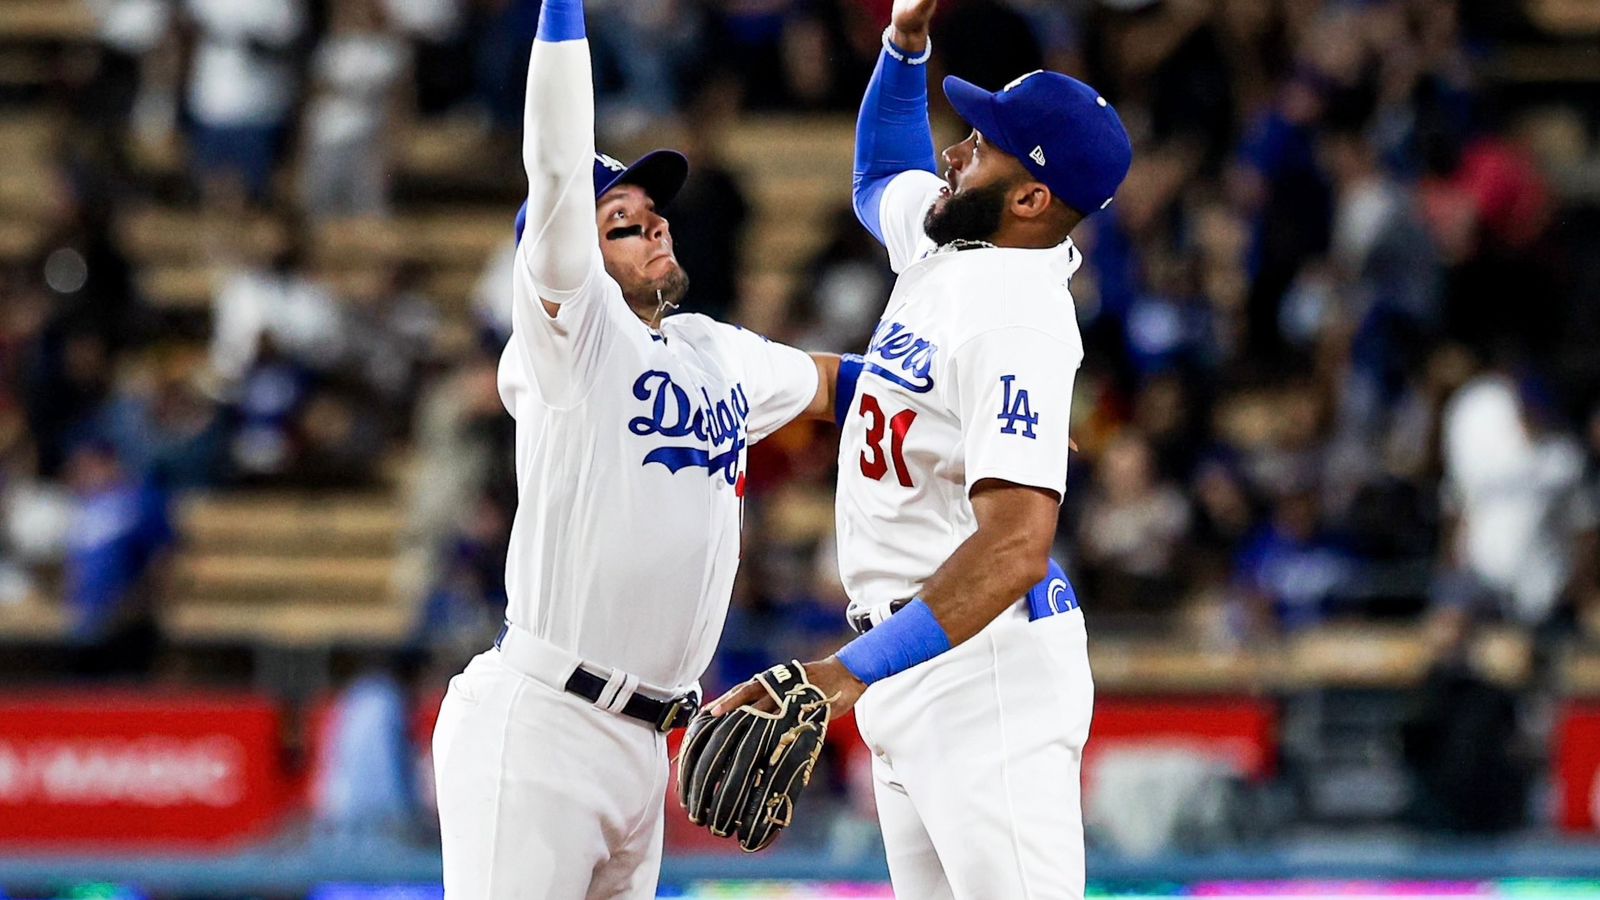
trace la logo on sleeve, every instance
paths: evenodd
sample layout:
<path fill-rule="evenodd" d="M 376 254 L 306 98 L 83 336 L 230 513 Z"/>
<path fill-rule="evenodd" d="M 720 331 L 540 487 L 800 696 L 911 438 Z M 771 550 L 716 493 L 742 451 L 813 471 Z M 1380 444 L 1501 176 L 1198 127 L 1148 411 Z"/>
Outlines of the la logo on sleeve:
<path fill-rule="evenodd" d="M 1001 433 L 1008 434 L 1018 434 L 1018 424 L 1022 426 L 1021 434 L 1030 439 L 1037 439 L 1033 428 L 1039 422 L 1039 415 L 1032 412 L 1028 390 L 1021 388 L 1014 388 L 1015 375 L 1003 375 L 1001 379 L 1004 392 L 1001 413 L 996 417 L 1003 422 Z"/>

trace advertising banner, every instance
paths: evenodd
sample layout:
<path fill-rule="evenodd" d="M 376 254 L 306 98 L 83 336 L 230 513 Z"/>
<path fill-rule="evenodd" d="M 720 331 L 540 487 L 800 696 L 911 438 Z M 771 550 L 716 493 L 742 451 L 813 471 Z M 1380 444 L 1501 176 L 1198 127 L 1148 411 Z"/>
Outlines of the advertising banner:
<path fill-rule="evenodd" d="M 224 841 L 258 832 L 278 813 L 288 792 L 281 763 L 280 715 L 272 701 L 252 695 L 182 694 L 157 697 L 77 691 L 0 699 L 0 841 L 36 845 L 176 845 Z"/>
<path fill-rule="evenodd" d="M 1564 710 L 1556 731 L 1554 747 L 1556 776 L 1560 787 L 1561 803 L 1560 817 L 1562 827 L 1572 831 L 1593 831 L 1600 827 L 1600 703 L 1573 703 Z"/>

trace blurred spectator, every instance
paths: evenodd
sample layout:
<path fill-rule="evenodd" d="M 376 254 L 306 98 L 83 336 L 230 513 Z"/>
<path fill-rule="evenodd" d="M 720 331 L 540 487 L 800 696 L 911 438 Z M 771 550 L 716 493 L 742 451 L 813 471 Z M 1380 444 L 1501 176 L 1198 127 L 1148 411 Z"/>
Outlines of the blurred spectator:
<path fill-rule="evenodd" d="M 0 527 L 0 604 L 0 608 L 25 601 L 34 595 L 38 587 L 31 568 L 49 553 L 64 548 L 67 513 L 44 506 L 47 517 L 41 522 L 37 514 L 41 509 L 38 499 L 55 499 L 45 486 L 37 484 L 31 477 L 31 446 L 27 438 L 25 418 L 10 398 L 0 391 Z M 52 524 L 47 513 L 57 512 Z"/>
<path fill-rule="evenodd" d="M 834 2 L 798 2 L 784 27 L 782 47 L 789 107 L 805 110 L 853 111 L 859 106 L 862 88 L 875 62 L 879 47 L 878 32 L 873 26 L 877 20 L 864 21 L 854 4 Z"/>
<path fill-rule="evenodd" d="M 401 90 L 408 65 L 408 47 L 386 19 L 382 0 L 342 0 L 332 6 L 331 26 L 313 55 L 311 69 L 311 98 L 306 118 L 300 186 L 302 208 L 313 216 L 377 215 L 387 210 L 391 142 L 382 138 L 394 131 L 408 93 Z"/>
<path fill-rule="evenodd" d="M 369 487 L 385 478 L 384 465 L 387 461 L 387 420 L 384 411 L 364 387 L 330 383 L 312 394 L 295 426 L 301 443 L 301 454 L 290 474 L 290 482 L 301 487 L 327 489 Z"/>
<path fill-rule="evenodd" d="M 1437 588 L 1439 603 L 1460 616 L 1500 618 L 1533 630 L 1559 624 L 1575 573 L 1575 552 L 1582 542 L 1591 546 L 1600 515 L 1592 495 L 1583 489 L 1584 463 L 1581 447 L 1570 435 L 1551 429 L 1549 401 L 1532 380 L 1519 385 L 1504 375 L 1490 373 L 1473 380 L 1452 398 L 1445 413 L 1443 438 L 1449 526 L 1446 533 L 1445 570 Z"/>
<path fill-rule="evenodd" d="M 237 390 L 231 445 L 231 469 L 235 479 L 248 484 L 272 484 L 310 488 L 357 488 L 370 485 L 382 477 L 387 433 L 385 412 L 363 387 L 319 374 L 280 352 L 272 338 L 264 338 L 259 354 Z"/>
<path fill-rule="evenodd" d="M 1085 71 L 1086 65 L 1083 55 L 1085 15 L 1083 3 L 1060 3 L 1053 0 L 1011 0 L 1011 6 L 1025 17 L 1040 46 L 1044 60 L 1044 68 L 1068 73 Z"/>
<path fill-rule="evenodd" d="M 23 401 L 27 409 L 29 428 L 35 439 L 40 475 L 49 479 L 60 475 L 70 449 L 90 435 L 101 407 L 109 394 L 113 373 L 112 351 L 103 337 L 93 331 L 77 330 L 57 321 L 46 327 L 28 349 L 22 383 Z"/>
<path fill-rule="evenodd" d="M 732 318 L 739 301 L 739 280 L 742 252 L 752 211 L 739 175 L 731 170 L 721 154 L 728 122 L 736 113 L 737 87 L 725 82 L 709 87 L 689 116 L 690 125 L 681 148 L 690 160 L 690 176 L 667 213 L 671 221 L 675 253 L 691 280 L 691 289 L 685 299 L 684 309 L 724 320 Z"/>
<path fill-rule="evenodd" d="M 446 652 L 465 660 L 481 650 L 485 643 L 492 640 L 505 616 L 507 599 L 504 581 L 512 512 L 499 499 L 486 493 L 470 505 L 456 532 L 444 541 L 435 579 L 416 630 L 417 642 L 437 653 Z"/>
<path fill-rule="evenodd" d="M 1332 176 L 1335 193 L 1329 263 L 1308 265 L 1283 300 L 1284 338 L 1291 346 L 1316 347 L 1337 357 L 1338 372 L 1326 374 L 1343 379 L 1338 411 L 1350 437 L 1366 441 L 1385 426 L 1386 415 L 1405 388 L 1407 375 L 1424 359 L 1422 352 L 1440 331 L 1438 296 L 1442 273 L 1426 231 L 1422 227 L 1409 190 L 1384 173 L 1372 142 L 1359 131 L 1335 131 L 1322 138 L 1320 151 Z"/>
<path fill-rule="evenodd" d="M 1226 460 L 1213 457 L 1197 465 L 1190 489 L 1195 511 L 1192 543 L 1195 553 L 1193 561 L 1202 579 L 1226 578 L 1245 539 L 1253 533 L 1258 517 L 1257 504 L 1238 472 Z"/>
<path fill-rule="evenodd" d="M 1274 104 L 1247 124 L 1227 183 L 1232 201 L 1252 225 L 1253 237 L 1249 256 L 1252 281 L 1249 302 L 1249 344 L 1254 353 L 1271 355 L 1277 348 L 1279 300 L 1306 260 L 1324 253 L 1329 243 L 1331 211 L 1328 182 L 1318 165 L 1314 131 L 1325 104 L 1321 94 L 1309 76 L 1297 76 L 1283 85 Z"/>
<path fill-rule="evenodd" d="M 755 109 L 769 109 L 783 104 L 786 99 L 786 74 L 784 68 L 783 38 L 786 25 L 794 4 L 793 0 L 711 0 L 710 5 L 714 12 L 713 48 L 709 55 L 731 71 L 742 76 L 746 106 Z"/>
<path fill-rule="evenodd" d="M 1148 261 L 1150 290 L 1136 296 L 1127 312 L 1126 335 L 1130 356 L 1137 374 L 1144 377 L 1175 373 L 1198 373 L 1212 368 L 1216 362 L 1212 307 L 1200 292 L 1197 261 L 1190 259 L 1158 258 Z"/>
<path fill-rule="evenodd" d="M 1195 386 L 1196 379 L 1177 371 L 1150 377 L 1132 400 L 1132 407 L 1128 414 L 1130 423 L 1150 448 L 1156 472 L 1164 478 L 1182 479 L 1195 470 L 1199 456 L 1205 450 L 1209 437 L 1206 432 L 1208 399 L 1203 393 L 1204 388 Z"/>
<path fill-rule="evenodd" d="M 33 254 L 29 265 L 38 285 L 46 289 L 51 300 L 50 317 L 53 327 L 77 333 L 92 333 L 112 352 L 141 344 L 149 330 L 149 314 L 137 288 L 134 272 L 114 223 L 114 198 L 112 186 L 82 169 L 65 165 L 50 173 L 45 186 L 52 202 L 47 214 L 47 232 Z"/>
<path fill-rule="evenodd" d="M 964 0 L 949 6 L 935 22 L 933 39 L 937 44 L 939 61 L 950 73 L 990 90 L 998 90 L 1017 77 L 1044 67 L 1044 58 L 1040 43 L 1029 21 L 1021 14 L 1000 0 Z"/>
<path fill-rule="evenodd" d="M 1513 347 L 1539 352 L 1552 345 L 1559 322 L 1558 290 L 1550 282 L 1542 248 L 1553 215 L 1549 185 L 1526 150 L 1500 135 L 1479 138 L 1464 149 L 1448 146 L 1433 153 L 1433 174 L 1422 183 L 1423 208 L 1434 240 L 1448 266 L 1449 305 L 1447 312 L 1450 333 L 1479 351 L 1492 354 Z M 1525 297 L 1524 303 L 1505 304 L 1506 296 Z"/>
<path fill-rule="evenodd" d="M 1324 530 L 1316 493 L 1301 489 L 1278 498 L 1269 520 L 1245 545 L 1236 564 L 1236 577 L 1241 605 L 1237 610 L 1236 635 L 1247 639 L 1263 639 L 1317 625 L 1340 612 L 1340 599 L 1353 571 L 1354 561 Z"/>
<path fill-rule="evenodd" d="M 590 0 L 585 9 L 592 22 L 602 25 L 589 31 L 596 75 L 596 118 L 610 135 L 631 135 L 677 111 L 683 104 L 685 81 L 693 60 L 700 57 L 704 26 L 699 6 L 687 0 Z"/>
<path fill-rule="evenodd" d="M 412 261 L 393 261 L 373 286 L 349 294 L 344 305 L 344 326 L 347 363 L 359 381 L 380 400 L 386 412 L 406 413 L 412 404 L 422 365 L 432 359 L 434 341 L 440 325 L 437 302 L 423 292 L 424 267 Z"/>
<path fill-rule="evenodd" d="M 494 130 L 503 135 L 520 136 L 523 119 L 523 103 L 531 45 L 537 29 L 539 0 L 483 0 L 475 5 L 478 9 L 472 41 L 474 48 L 475 97 L 488 114 Z"/>
<path fill-rule="evenodd" d="M 1507 831 L 1525 822 L 1535 767 L 1526 748 L 1519 699 L 1513 691 L 1485 679 L 1456 654 L 1433 666 L 1415 696 L 1413 708 L 1401 734 L 1405 758 L 1417 788 L 1410 817 L 1424 827 L 1459 833 L 1497 833 Z"/>
<path fill-rule="evenodd" d="M 347 349 L 341 311 L 330 293 L 306 275 L 304 254 L 306 237 L 297 223 L 291 221 L 283 227 L 273 246 L 255 252 L 256 259 L 224 270 L 214 303 L 210 365 L 226 386 L 240 382 L 256 359 L 265 338 L 270 338 L 280 353 L 307 367 L 320 370 L 334 367 Z"/>
<path fill-rule="evenodd" d="M 234 387 L 234 422 L 230 444 L 230 465 L 238 477 L 251 481 L 287 474 L 299 459 L 301 448 L 296 428 L 299 417 L 309 401 L 314 380 L 313 374 L 280 352 L 271 336 L 263 336 Z"/>
<path fill-rule="evenodd" d="M 156 364 L 146 378 L 124 380 L 105 412 L 103 430 L 129 468 L 146 473 L 154 485 L 173 493 L 214 486 L 222 479 L 226 463 L 226 436 L 224 420 L 217 407 L 197 390 L 191 379 L 191 367 L 179 359 Z"/>
<path fill-rule="evenodd" d="M 1078 533 L 1078 545 L 1089 584 L 1085 595 L 1094 597 L 1096 611 L 1125 613 L 1168 614 L 1175 608 L 1181 586 L 1177 564 L 1191 517 L 1187 501 L 1174 486 L 1159 479 L 1148 444 L 1139 436 L 1130 434 L 1119 437 L 1106 448 L 1098 461 L 1094 487 L 1085 506 Z"/>
<path fill-rule="evenodd" d="M 316 745 L 317 754 L 313 772 L 312 813 L 322 837 L 343 841 L 402 833 L 410 826 L 416 807 L 409 728 L 408 698 L 401 683 L 387 671 L 373 670 L 356 677 L 338 695 L 327 712 Z"/>
<path fill-rule="evenodd" d="M 172 26 L 173 4 L 165 0 L 90 0 L 87 4 L 96 17 L 98 27 L 99 53 L 94 78 L 80 103 L 79 113 L 85 123 L 96 133 L 117 172 L 128 173 L 127 149 L 131 139 L 130 122 L 145 93 L 145 59 L 166 41 Z"/>
<path fill-rule="evenodd" d="M 853 210 L 842 207 L 834 211 L 822 247 L 808 264 L 790 309 L 790 327 L 796 331 L 788 340 L 799 347 L 830 352 L 858 352 L 864 349 L 882 313 L 893 285 L 893 276 L 879 245 L 856 221 Z"/>
<path fill-rule="evenodd" d="M 185 8 L 195 31 L 187 94 L 187 111 L 193 122 L 191 151 L 196 177 L 209 196 L 226 197 L 241 193 L 257 203 L 264 202 L 283 152 L 297 98 L 296 52 L 307 23 L 302 0 L 255 0 L 242 4 L 227 0 L 185 0 Z"/>
<path fill-rule="evenodd" d="M 176 538 L 169 520 L 165 495 L 126 472 L 111 445 L 93 441 L 79 446 L 71 457 L 67 478 L 76 496 L 65 570 L 65 599 L 71 615 L 71 639 L 78 649 L 77 668 L 80 674 L 147 674 L 158 642 L 151 605 L 164 556 Z"/>
<path fill-rule="evenodd" d="M 460 0 L 385 0 L 385 10 L 396 28 L 409 39 L 414 65 L 417 106 L 420 115 L 433 116 L 447 112 L 471 93 L 471 49 L 465 24 L 468 15 L 467 4 Z"/>
<path fill-rule="evenodd" d="M 516 258 L 516 243 L 508 223 L 506 238 L 488 257 L 476 283 L 472 298 L 472 314 L 482 342 L 498 351 L 509 340 L 512 329 L 513 283 Z M 687 247 L 674 247 L 680 258 L 688 251 Z M 683 226 L 674 224 L 675 231 Z M 696 293 L 700 290 L 696 279 Z"/>
<path fill-rule="evenodd" d="M 1433 325 L 1437 316 L 1438 266 L 1434 249 L 1420 222 L 1411 194 L 1383 170 L 1374 147 L 1366 137 L 1356 131 L 1331 134 L 1321 144 L 1335 190 L 1330 252 L 1343 277 L 1358 290 L 1357 309 L 1377 309 L 1406 318 L 1425 328 Z M 1398 347 L 1393 347 L 1396 359 L 1405 360 Z"/>
<path fill-rule="evenodd" d="M 1215 170 L 1230 142 L 1234 118 L 1233 95 L 1229 85 L 1230 69 L 1216 22 L 1219 5 L 1202 0 L 1161 0 L 1129 13 L 1107 17 L 1107 60 L 1118 70 L 1114 83 L 1103 88 L 1121 93 L 1118 99 L 1136 101 L 1126 106 L 1149 116 L 1142 124 L 1153 142 L 1163 145 L 1183 145 L 1196 153 L 1206 171 Z M 990 53 L 999 56 L 997 45 Z"/>
<path fill-rule="evenodd" d="M 463 360 L 456 370 L 427 389 L 418 405 L 414 440 L 418 464 L 408 484 L 409 512 L 408 534 L 414 544 L 428 549 L 439 560 L 429 582 L 442 582 L 452 534 L 458 526 L 462 510 L 473 509 L 492 484 L 502 483 L 508 467 L 513 429 L 500 398 L 498 386 L 498 354 L 478 353 Z"/>
<path fill-rule="evenodd" d="M 1600 528 L 1584 532 L 1576 542 L 1573 579 L 1573 601 L 1579 635 L 1591 644 L 1600 645 Z M 1587 421 L 1586 436 L 1589 468 L 1584 487 L 1589 502 L 1600 509 L 1600 407 L 1596 407 Z"/>
<path fill-rule="evenodd" d="M 32 584 L 28 572 L 34 568 L 59 563 L 64 555 L 72 502 L 59 482 L 42 477 L 38 427 L 40 417 L 30 402 L 30 390 L 40 389 L 29 371 L 38 363 L 32 356 L 46 322 L 49 301 L 43 292 L 31 287 L 24 277 L 0 277 L 0 526 L 0 547 L 9 565 L 12 596 Z"/>

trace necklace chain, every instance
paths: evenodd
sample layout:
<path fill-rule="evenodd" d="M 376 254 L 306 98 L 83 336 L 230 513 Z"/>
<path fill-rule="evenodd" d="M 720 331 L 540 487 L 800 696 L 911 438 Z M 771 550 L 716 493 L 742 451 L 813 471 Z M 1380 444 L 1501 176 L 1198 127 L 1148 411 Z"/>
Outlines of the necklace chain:
<path fill-rule="evenodd" d="M 970 249 L 997 249 L 996 245 L 988 241 L 964 239 L 956 239 L 944 244 L 937 248 L 937 252 L 952 252 Z"/>

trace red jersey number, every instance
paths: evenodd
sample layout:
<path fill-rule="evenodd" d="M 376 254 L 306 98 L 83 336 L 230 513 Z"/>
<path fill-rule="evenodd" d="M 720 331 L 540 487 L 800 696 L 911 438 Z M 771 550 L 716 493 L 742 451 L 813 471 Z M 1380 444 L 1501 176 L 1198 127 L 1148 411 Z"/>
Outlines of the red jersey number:
<path fill-rule="evenodd" d="M 874 480 L 882 480 L 887 473 L 892 462 L 897 480 L 904 488 L 914 486 L 903 455 L 905 438 L 918 413 L 908 408 L 888 419 L 877 399 L 869 394 L 862 394 L 859 411 L 867 420 L 866 431 L 867 447 L 861 452 L 860 463 L 862 474 Z M 882 446 L 886 431 L 891 439 L 887 459 Z"/>

